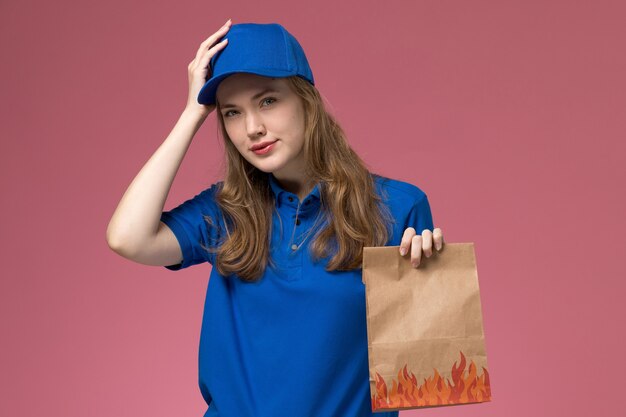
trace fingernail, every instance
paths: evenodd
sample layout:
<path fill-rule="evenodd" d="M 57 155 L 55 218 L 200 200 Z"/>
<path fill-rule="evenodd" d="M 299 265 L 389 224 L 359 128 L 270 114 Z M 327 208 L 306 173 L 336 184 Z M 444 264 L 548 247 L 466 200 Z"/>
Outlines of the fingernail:
<path fill-rule="evenodd" d="M 412 266 L 416 268 L 420 265 L 419 264 L 414 262 L 412 262 Z"/>
<path fill-rule="evenodd" d="M 402 256 L 406 255 L 407 251 L 407 249 L 403 247 L 403 248 L 400 249 L 401 256 Z"/>

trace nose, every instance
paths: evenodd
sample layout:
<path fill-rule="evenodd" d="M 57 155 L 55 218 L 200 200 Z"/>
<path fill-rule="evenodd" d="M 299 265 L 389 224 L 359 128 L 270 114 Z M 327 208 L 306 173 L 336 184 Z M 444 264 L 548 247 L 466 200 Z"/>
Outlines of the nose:
<path fill-rule="evenodd" d="M 258 116 L 250 115 L 247 119 L 247 133 L 250 138 L 254 138 L 265 135 L 265 128 L 262 122 Z"/>

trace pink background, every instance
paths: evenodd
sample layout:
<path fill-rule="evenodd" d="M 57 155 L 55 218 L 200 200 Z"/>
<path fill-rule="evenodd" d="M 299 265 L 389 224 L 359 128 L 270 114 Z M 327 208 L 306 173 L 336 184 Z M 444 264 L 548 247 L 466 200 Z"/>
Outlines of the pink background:
<path fill-rule="evenodd" d="M 105 229 L 127 185 L 172 129 L 187 100 L 187 67 L 201 42 L 231 17 L 234 22 L 280 22 L 299 39 L 309 58 L 318 87 L 349 136 L 350 143 L 375 172 L 414 183 L 429 195 L 436 226 L 442 228 L 446 242 L 475 242 L 493 399 L 491 403 L 400 412 L 404 416 L 578 416 L 622 414 L 625 364 L 624 184 L 626 105 L 625 7 L 621 1 L 386 1 L 142 2 L 30 1 L 3 0 L 0 6 L 1 83 L 2 285 L 0 295 L 2 335 L 0 416 L 201 416 L 206 409 L 197 384 L 197 354 L 202 311 L 210 264 L 178 272 L 134 263 L 111 252 L 105 240 Z M 213 113 L 198 133 L 174 183 L 165 208 L 170 209 L 217 179 L 222 154 Z"/>

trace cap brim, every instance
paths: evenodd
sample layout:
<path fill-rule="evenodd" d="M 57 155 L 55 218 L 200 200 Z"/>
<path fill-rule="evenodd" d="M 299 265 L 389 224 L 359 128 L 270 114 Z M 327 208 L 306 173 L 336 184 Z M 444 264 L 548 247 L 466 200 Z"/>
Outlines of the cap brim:
<path fill-rule="evenodd" d="M 199 104 L 208 105 L 214 105 L 216 102 L 216 92 L 220 82 L 229 76 L 238 73 L 247 73 L 269 77 L 276 77 L 281 78 L 295 75 L 290 71 L 281 71 L 273 69 L 272 70 L 256 69 L 250 69 L 248 70 L 232 71 L 221 74 L 219 76 L 209 79 L 201 89 L 198 94 L 197 101 Z"/>

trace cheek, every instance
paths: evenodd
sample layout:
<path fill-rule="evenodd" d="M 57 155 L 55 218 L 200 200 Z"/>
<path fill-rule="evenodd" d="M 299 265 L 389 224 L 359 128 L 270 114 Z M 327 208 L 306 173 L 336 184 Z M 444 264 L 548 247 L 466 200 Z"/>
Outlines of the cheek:
<path fill-rule="evenodd" d="M 304 135 L 304 128 L 305 130 L 304 121 L 304 115 L 299 111 L 294 110 L 287 113 L 282 120 L 285 120 L 286 122 L 283 126 L 283 130 L 290 133 L 289 134 L 293 139 L 297 139 L 298 143 Z"/>
<path fill-rule="evenodd" d="M 246 144 L 240 141 L 238 142 L 234 142 L 235 147 L 236 147 L 241 154 L 246 154 Z"/>
<path fill-rule="evenodd" d="M 236 136 L 235 136 L 230 133 L 229 134 L 229 140 L 230 142 L 235 148 L 239 153 L 244 154 L 243 146 L 244 146 L 242 142 L 239 140 L 237 140 Z"/>
<path fill-rule="evenodd" d="M 231 125 L 231 126 L 226 127 L 226 131 L 231 142 L 237 149 L 241 149 L 242 146 L 245 146 L 245 140 L 241 138 L 245 138 L 245 132 L 240 132 L 239 129 L 238 129 Z"/>

